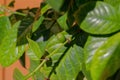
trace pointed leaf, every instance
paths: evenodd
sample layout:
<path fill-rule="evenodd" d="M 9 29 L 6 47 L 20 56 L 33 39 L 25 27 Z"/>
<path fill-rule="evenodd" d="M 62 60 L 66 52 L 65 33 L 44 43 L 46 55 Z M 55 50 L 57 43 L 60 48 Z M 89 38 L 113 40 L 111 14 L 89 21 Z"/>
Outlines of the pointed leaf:
<path fill-rule="evenodd" d="M 120 49 L 120 37 L 117 36 L 120 36 L 120 33 L 118 33 L 112 36 L 106 41 L 105 42 L 100 48 L 99 47 L 97 51 L 96 51 L 92 61 L 91 70 L 92 79 L 95 80 L 106 80 L 106 78 L 114 74 L 120 67 L 120 61 L 119 63 L 120 59 L 120 53 L 119 55 Z"/>
<path fill-rule="evenodd" d="M 38 20 L 33 23 L 32 33 L 33 32 L 35 32 L 39 27 L 42 23 L 44 19 L 44 17 L 42 15 Z"/>
<path fill-rule="evenodd" d="M 67 30 L 68 30 L 69 26 L 68 28 L 67 21 L 67 16 L 68 16 L 66 12 L 64 15 L 59 18 L 58 19 L 57 21 L 62 29 Z"/>
<path fill-rule="evenodd" d="M 8 66 L 13 63 L 18 59 L 19 59 L 19 57 L 23 54 L 24 50 L 24 46 L 17 46 L 16 48 L 17 34 L 17 30 L 20 23 L 21 22 L 17 22 L 17 24 L 16 22 L 10 30 L 9 30 L 7 34 L 2 41 L 1 45 L 0 46 L 0 58 L 1 56 L 0 60 L 0 64 L 3 66 Z"/>
<path fill-rule="evenodd" d="M 44 6 L 41 10 L 41 15 L 43 15 L 47 10 L 51 9 L 51 6 L 48 4 Z"/>
<path fill-rule="evenodd" d="M 28 38 L 27 37 L 29 44 L 29 46 L 32 51 L 32 53 L 28 53 L 28 55 L 33 55 L 31 57 L 33 58 L 31 59 L 40 60 L 41 56 L 42 58 L 43 52 L 42 53 L 41 49 L 37 43 L 37 42 L 34 41 Z M 33 57 L 34 55 L 34 59 Z"/>
<path fill-rule="evenodd" d="M 85 45 L 84 50 L 84 58 L 87 71 L 88 70 L 90 70 L 91 63 L 94 55 L 96 51 L 100 46 L 101 48 L 101 45 L 103 45 L 107 39 L 107 37 L 101 37 L 89 36 Z"/>
<path fill-rule="evenodd" d="M 52 80 L 75 80 L 77 76 L 77 75 L 81 69 L 81 60 L 83 53 L 83 49 L 81 47 L 74 45 L 75 46 L 71 47 L 62 59 L 57 68 L 56 69 L 56 74 L 52 74 L 51 79 Z"/>
<path fill-rule="evenodd" d="M 1 43 L 3 38 L 7 35 L 7 30 L 8 32 L 10 28 L 11 30 L 11 26 L 9 18 L 5 16 L 1 16 L 3 17 L 0 17 L 0 45 Z"/>
<path fill-rule="evenodd" d="M 107 39 L 107 37 L 100 37 L 96 36 L 98 37 L 94 36 L 89 36 L 86 43 L 84 47 L 84 58 L 83 69 L 82 70 L 87 79 L 92 80 L 91 78 L 90 69 L 93 57 L 96 51 L 100 46 L 101 48 L 102 43 L 103 45 L 104 43 Z"/>
<path fill-rule="evenodd" d="M 110 5 L 106 3 L 102 2 L 97 2 L 95 9 L 93 11 L 89 12 L 85 19 L 80 26 L 83 30 L 92 34 L 108 34 L 118 31 L 120 28 L 119 28 L 120 26 L 120 22 L 119 24 L 120 18 L 118 17 L 120 17 L 119 13 L 116 13 L 118 12 L 114 9 L 115 8 Z"/>

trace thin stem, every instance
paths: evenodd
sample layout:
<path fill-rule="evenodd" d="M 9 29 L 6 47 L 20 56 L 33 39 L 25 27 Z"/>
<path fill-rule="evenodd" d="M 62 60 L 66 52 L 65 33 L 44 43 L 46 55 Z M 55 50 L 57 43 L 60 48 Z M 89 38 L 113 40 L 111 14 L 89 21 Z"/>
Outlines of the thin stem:
<path fill-rule="evenodd" d="M 40 69 L 49 59 L 52 55 L 53 55 L 63 46 L 69 41 L 67 40 L 60 46 L 47 56 L 45 58 L 39 66 L 34 70 L 30 73 L 26 75 L 26 76 L 24 80 L 26 80 L 32 76 L 33 74 L 34 76 L 34 73 Z"/>
<path fill-rule="evenodd" d="M 43 65 L 45 62 L 46 64 L 47 59 L 44 59 L 40 65 L 32 72 L 27 75 L 26 76 L 24 80 L 26 80 L 32 76 L 33 74 L 34 76 L 34 73 L 40 69 Z"/>
<path fill-rule="evenodd" d="M 18 12 L 13 12 L 13 14 L 21 15 L 22 16 L 26 16 L 26 14 Z"/>
<path fill-rule="evenodd" d="M 51 53 L 46 57 L 49 58 L 53 55 L 63 46 L 69 41 L 67 39 L 65 42 L 56 49 Z"/>

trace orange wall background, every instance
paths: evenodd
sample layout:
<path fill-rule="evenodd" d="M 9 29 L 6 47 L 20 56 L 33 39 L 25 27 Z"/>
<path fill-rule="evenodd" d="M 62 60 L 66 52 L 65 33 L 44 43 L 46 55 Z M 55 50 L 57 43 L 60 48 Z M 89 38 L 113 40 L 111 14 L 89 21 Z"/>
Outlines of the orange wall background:
<path fill-rule="evenodd" d="M 41 0 L 15 0 L 15 9 L 19 9 L 17 8 L 21 9 L 29 7 L 30 8 L 35 7 L 39 7 L 41 2 L 43 1 Z M 0 0 L 0 4 L 8 5 L 12 0 Z"/>
<path fill-rule="evenodd" d="M 22 67 L 19 61 L 16 61 L 15 63 L 10 66 L 6 68 L 4 68 L 0 66 L 0 80 L 13 80 L 12 76 L 13 78 L 13 72 L 15 68 L 18 68 L 22 73 L 27 74 L 28 73 L 26 69 Z M 35 7 L 39 7 L 41 2 L 43 1 L 41 0 L 15 0 L 15 5 L 14 10 L 18 9 L 22 9 L 30 7 L 29 8 Z M 13 0 L 0 0 L 0 5 L 7 5 Z M 29 59 L 26 55 L 26 62 L 27 70 L 30 64 Z"/>

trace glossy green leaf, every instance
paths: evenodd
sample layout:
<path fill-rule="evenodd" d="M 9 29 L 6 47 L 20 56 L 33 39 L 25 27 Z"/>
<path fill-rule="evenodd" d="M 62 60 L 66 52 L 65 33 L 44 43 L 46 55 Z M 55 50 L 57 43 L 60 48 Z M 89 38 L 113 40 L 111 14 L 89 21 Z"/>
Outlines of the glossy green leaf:
<path fill-rule="evenodd" d="M 67 22 L 67 20 L 68 14 L 66 12 L 64 15 L 59 18 L 58 19 L 57 21 L 62 29 L 67 30 L 69 29 Z"/>
<path fill-rule="evenodd" d="M 0 45 L 3 39 L 7 34 L 7 33 L 9 30 L 10 28 L 11 30 L 11 25 L 8 17 L 4 16 L 0 17 Z"/>
<path fill-rule="evenodd" d="M 89 72 L 91 64 L 94 54 L 95 55 L 96 50 L 100 47 L 102 46 L 100 45 L 103 45 L 107 39 L 107 37 L 101 37 L 89 36 L 85 45 L 84 50 L 84 57 L 86 68 Z"/>
<path fill-rule="evenodd" d="M 55 71 L 56 73 L 57 74 L 52 74 L 51 79 L 52 80 L 75 80 L 77 76 L 77 75 L 81 69 L 81 58 L 83 54 L 83 49 L 81 47 L 74 45 L 74 46 L 70 48 L 62 59 Z"/>
<path fill-rule="evenodd" d="M 39 27 L 42 23 L 44 19 L 44 16 L 41 16 L 38 20 L 33 23 L 33 27 L 32 32 L 35 32 Z"/>
<path fill-rule="evenodd" d="M 14 71 L 14 72 L 13 76 L 14 80 L 24 80 L 24 77 L 22 73 L 16 68 Z"/>
<path fill-rule="evenodd" d="M 117 10 L 119 8 L 120 4 L 120 0 L 104 0 L 104 2 L 108 3 L 115 7 Z"/>
<path fill-rule="evenodd" d="M 91 66 L 91 75 L 93 80 L 106 80 L 106 78 L 114 74 L 120 67 L 120 61 L 119 63 L 120 59 L 120 53 L 119 55 L 120 49 L 120 33 L 118 33 L 112 36 L 106 41 L 105 41 L 103 45 L 101 45 L 101 47 L 97 49 L 97 50 L 94 55 Z"/>
<path fill-rule="evenodd" d="M 0 58 L 1 56 L 0 60 L 0 64 L 3 66 L 8 66 L 15 62 L 18 58 L 19 59 L 22 54 L 23 54 L 24 50 L 24 46 L 23 45 L 21 46 L 17 46 L 16 48 L 16 42 L 17 44 L 16 40 L 17 42 L 17 30 L 20 23 L 21 22 L 16 22 L 18 23 L 15 23 L 11 29 L 10 28 L 6 35 L 3 39 L 1 44 L 0 47 Z"/>
<path fill-rule="evenodd" d="M 41 56 L 42 58 L 43 52 L 42 53 L 41 49 L 37 43 L 37 42 L 34 41 L 28 38 L 27 37 L 29 44 L 29 46 L 32 51 L 31 54 L 29 51 L 28 53 L 29 57 L 30 55 L 32 59 L 36 60 L 40 60 Z"/>
<path fill-rule="evenodd" d="M 56 0 L 58 1 L 54 0 L 46 0 L 47 3 L 53 8 L 58 11 L 59 11 L 64 2 L 64 0 Z"/>
<path fill-rule="evenodd" d="M 90 69 L 93 57 L 96 51 L 100 46 L 101 48 L 102 43 L 103 45 L 104 43 L 107 39 L 107 37 L 100 37 L 96 36 L 98 37 L 94 36 L 89 36 L 86 43 L 84 47 L 84 58 L 83 69 L 82 70 L 87 79 L 92 80 L 91 78 Z"/>
<path fill-rule="evenodd" d="M 30 58 L 32 60 L 40 60 L 41 57 L 39 57 L 36 55 L 34 51 L 30 48 L 29 48 L 27 52 L 27 54 Z M 37 42 L 37 44 L 39 47 L 42 53 L 41 55 L 40 53 L 41 56 L 45 53 L 45 50 L 46 42 L 44 42 L 40 41 L 42 42 Z M 38 55 L 39 55 L 39 54 L 38 54 Z"/>
<path fill-rule="evenodd" d="M 120 18 L 118 17 L 120 17 L 119 13 L 118 13 L 116 9 L 115 11 L 115 8 L 108 4 L 103 2 L 97 2 L 95 9 L 88 13 L 85 19 L 80 26 L 80 28 L 81 28 L 85 31 L 92 34 L 109 34 L 115 32 L 117 32 L 120 28 L 120 22 L 119 24 Z"/>

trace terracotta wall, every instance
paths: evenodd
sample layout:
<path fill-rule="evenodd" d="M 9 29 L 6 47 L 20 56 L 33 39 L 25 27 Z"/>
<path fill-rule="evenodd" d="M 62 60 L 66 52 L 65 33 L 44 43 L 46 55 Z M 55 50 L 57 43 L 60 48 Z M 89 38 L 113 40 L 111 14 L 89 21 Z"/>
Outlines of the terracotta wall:
<path fill-rule="evenodd" d="M 13 80 L 13 72 L 15 68 L 19 69 L 25 76 L 28 72 L 27 69 L 29 69 L 30 61 L 29 63 L 29 59 L 26 55 L 26 63 L 25 61 L 26 65 L 26 68 L 25 68 L 20 64 L 19 60 L 15 62 L 15 63 L 8 67 L 4 68 L 0 66 L 0 80 Z"/>
<path fill-rule="evenodd" d="M 6 68 L 4 68 L 0 66 L 0 80 L 13 80 L 12 76 L 13 74 L 13 70 L 16 68 L 20 69 L 22 72 L 22 73 L 27 74 L 28 73 L 26 69 L 22 67 L 19 61 L 16 61 L 15 63 L 10 66 Z M 30 8 L 35 7 L 39 7 L 40 6 L 40 2 L 42 2 L 42 0 L 15 0 L 16 2 L 15 1 L 15 6 L 14 10 L 17 9 L 21 9 L 29 7 Z M 0 5 L 8 5 L 10 1 L 13 1 L 11 0 L 0 0 Z M 26 66 L 29 67 L 30 63 L 29 64 L 29 59 L 26 55 Z"/>
<path fill-rule="evenodd" d="M 40 2 L 42 2 L 42 0 L 15 0 L 15 9 L 19 9 L 17 8 L 21 9 L 19 8 L 24 8 L 31 7 L 29 8 L 36 7 L 40 6 Z M 0 4 L 4 4 L 7 5 L 13 0 L 0 0 Z"/>

